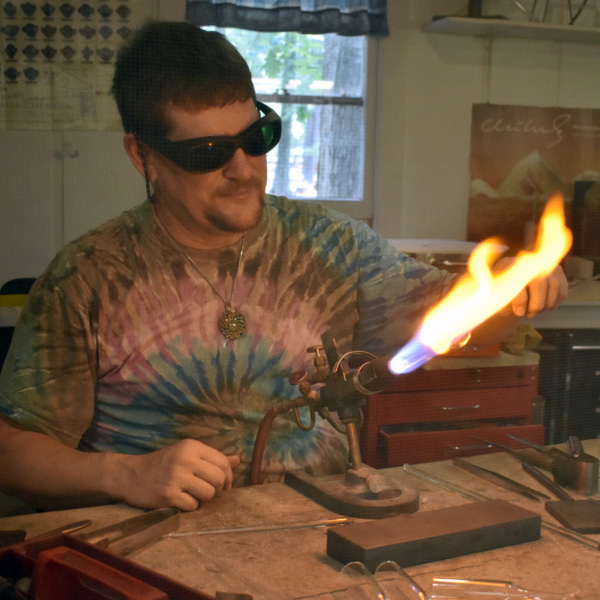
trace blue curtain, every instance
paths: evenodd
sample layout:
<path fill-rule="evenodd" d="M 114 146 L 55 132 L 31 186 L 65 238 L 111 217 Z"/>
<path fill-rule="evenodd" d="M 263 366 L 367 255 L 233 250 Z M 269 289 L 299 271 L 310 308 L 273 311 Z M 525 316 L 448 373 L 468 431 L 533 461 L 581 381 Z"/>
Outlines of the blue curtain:
<path fill-rule="evenodd" d="M 347 36 L 369 35 L 375 37 L 381 37 L 389 34 L 386 16 L 386 0 L 187 0 L 187 21 L 201 26 L 210 25 L 222 27 L 235 27 L 258 31 L 294 31 L 304 33 L 336 33 Z"/>

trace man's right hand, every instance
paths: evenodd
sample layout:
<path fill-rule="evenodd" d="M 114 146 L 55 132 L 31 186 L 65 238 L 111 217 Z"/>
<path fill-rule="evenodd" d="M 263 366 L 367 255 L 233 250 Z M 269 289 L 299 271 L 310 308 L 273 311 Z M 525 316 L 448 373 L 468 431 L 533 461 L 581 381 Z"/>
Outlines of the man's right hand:
<path fill-rule="evenodd" d="M 198 441 L 189 439 L 180 441 L 169 447 L 141 455 L 131 455 L 111 453 L 83 452 L 68 446 L 51 436 L 23 428 L 17 423 L 0 415 L 0 491 L 21 498 L 38 507 L 51 510 L 122 501 L 141 508 L 175 507 L 184 510 L 195 510 L 201 502 L 210 500 L 216 493 L 231 488 L 233 476 L 232 470 L 240 464 L 240 457 L 226 455 Z"/>
<path fill-rule="evenodd" d="M 199 504 L 213 498 L 219 491 L 231 489 L 233 477 L 233 469 L 240 464 L 240 458 L 236 456 L 226 456 L 220 452 L 196 440 L 186 439 L 166 448 L 142 455 L 114 455 L 109 458 L 115 461 L 115 474 L 107 473 L 115 487 L 111 494 L 132 505 L 144 508 L 173 507 L 188 511 L 197 509 Z"/>

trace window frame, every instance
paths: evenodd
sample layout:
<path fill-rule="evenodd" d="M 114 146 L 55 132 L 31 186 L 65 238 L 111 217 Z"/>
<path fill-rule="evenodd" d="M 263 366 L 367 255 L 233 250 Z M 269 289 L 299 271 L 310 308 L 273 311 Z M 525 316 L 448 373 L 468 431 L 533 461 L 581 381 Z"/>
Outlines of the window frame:
<path fill-rule="evenodd" d="M 377 80 L 379 41 L 369 37 L 367 41 L 367 65 L 365 99 L 365 133 L 364 138 L 363 191 L 362 200 L 345 200 L 307 199 L 308 202 L 318 202 L 330 208 L 346 214 L 356 219 L 363 220 L 371 223 L 374 217 L 375 167 L 376 131 L 376 110 L 378 102 L 377 96 L 378 84 Z"/>
<path fill-rule="evenodd" d="M 372 222 L 374 215 L 374 211 L 376 124 L 378 56 L 378 40 L 367 36 L 366 53 L 366 83 L 364 95 L 365 125 L 363 144 L 364 150 L 362 199 L 358 200 L 343 199 L 303 198 L 297 200 L 305 202 L 317 202 L 337 211 L 344 213 L 356 219 Z M 319 104 L 353 104 L 352 99 L 345 101 L 341 97 L 321 96 L 309 96 L 305 94 L 267 94 L 257 93 L 257 99 L 269 105 L 274 103 Z M 314 102 L 299 102 L 296 100 L 305 100 L 309 98 L 315 98 Z M 216 30 L 227 29 L 215 27 Z"/>

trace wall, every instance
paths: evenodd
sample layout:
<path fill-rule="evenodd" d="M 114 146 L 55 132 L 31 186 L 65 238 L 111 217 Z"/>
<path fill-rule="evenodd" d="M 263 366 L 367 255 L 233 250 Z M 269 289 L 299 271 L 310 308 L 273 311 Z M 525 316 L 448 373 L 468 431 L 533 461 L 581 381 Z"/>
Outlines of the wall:
<path fill-rule="evenodd" d="M 374 228 L 386 237 L 465 239 L 468 201 L 470 114 L 472 104 L 482 102 L 562 107 L 600 108 L 600 46 L 591 44 L 560 43 L 548 41 L 505 39 L 486 40 L 475 37 L 423 33 L 422 28 L 435 15 L 465 15 L 468 2 L 444 0 L 388 0 L 390 36 L 379 42 L 379 98 L 376 155 L 376 176 Z M 494 13 L 523 18 L 510 1 L 484 2 L 484 6 L 493 6 Z M 596 2 L 589 3 L 595 13 Z"/>
<path fill-rule="evenodd" d="M 143 180 L 130 164 L 124 150 L 121 131 L 18 130 L 0 128 L 0 284 L 17 277 L 37 277 L 64 244 L 142 200 L 145 195 Z M 139 0 L 139 14 L 180 21 L 185 16 L 185 0 Z"/>
<path fill-rule="evenodd" d="M 600 108 L 600 45 L 595 45 L 507 39 L 486 40 L 474 37 L 424 33 L 422 29 L 434 15 L 465 14 L 468 0 L 388 0 L 390 36 L 373 44 L 378 54 L 378 78 L 376 140 L 372 145 L 376 159 L 374 228 L 387 237 L 465 239 L 468 200 L 470 117 L 472 104 L 481 102 Z M 87 221 L 99 211 L 113 210 L 110 200 L 94 198 L 88 181 L 84 201 L 99 203 L 74 211 L 68 199 L 60 198 L 60 188 L 71 180 L 54 163 L 42 172 L 42 155 L 54 157 L 56 141 L 46 147 L 36 143 L 24 155 L 29 157 L 42 183 L 42 191 L 34 196 L 39 202 L 24 201 L 19 180 L 4 181 L 0 201 L 3 205 L 3 219 L 0 223 L 0 283 L 11 277 L 38 275 L 64 240 L 87 229 Z M 130 175 L 117 177 L 120 191 L 131 188 L 136 199 L 143 193 L 143 183 L 128 164 L 119 140 L 110 139 L 110 151 L 123 158 L 123 167 Z M 185 0 L 146 0 L 160 19 L 183 19 Z M 11 143 L 0 150 L 7 171 L 26 179 L 31 175 L 15 154 Z M 499 13 L 507 14 L 514 5 L 510 0 L 486 0 L 485 6 L 495 5 Z M 13 187 L 15 200 L 6 210 L 8 193 Z M 98 143 L 89 143 L 100 156 L 105 150 Z M 72 198 L 83 198 L 78 191 L 73 191 Z M 124 193 L 115 193 L 115 200 Z M 597 2 L 589 1 L 595 9 Z"/>

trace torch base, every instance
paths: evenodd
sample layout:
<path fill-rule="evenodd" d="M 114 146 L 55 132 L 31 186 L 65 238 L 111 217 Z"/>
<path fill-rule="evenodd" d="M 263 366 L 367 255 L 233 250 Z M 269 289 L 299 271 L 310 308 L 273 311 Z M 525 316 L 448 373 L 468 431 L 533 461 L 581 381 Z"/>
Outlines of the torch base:
<path fill-rule="evenodd" d="M 284 480 L 287 485 L 328 509 L 342 515 L 360 518 L 377 519 L 405 513 L 412 513 L 418 510 L 419 504 L 418 492 L 412 488 L 398 487 L 397 482 L 370 467 L 364 466 L 359 469 L 349 469 L 345 474 L 317 477 L 301 472 L 287 473 Z"/>

